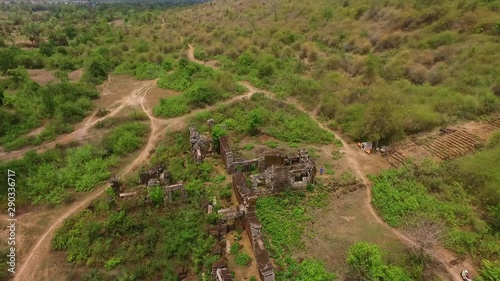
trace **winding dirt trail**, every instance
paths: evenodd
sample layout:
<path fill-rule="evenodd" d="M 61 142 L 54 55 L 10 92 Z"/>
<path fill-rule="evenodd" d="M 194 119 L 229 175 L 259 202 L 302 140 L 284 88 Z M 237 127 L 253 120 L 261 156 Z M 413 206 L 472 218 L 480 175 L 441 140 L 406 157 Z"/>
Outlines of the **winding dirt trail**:
<path fill-rule="evenodd" d="M 294 99 L 290 98 L 283 102 L 294 106 L 311 117 L 321 128 L 330 132 L 343 144 L 341 150 L 344 154 L 349 166 L 356 176 L 366 187 L 366 197 L 364 205 L 369 211 L 375 221 L 391 232 L 406 245 L 413 248 L 419 248 L 419 244 L 409 236 L 402 232 L 396 229 L 391 227 L 385 222 L 381 218 L 376 211 L 371 203 L 372 199 L 372 182 L 367 178 L 368 171 L 358 163 L 359 154 L 337 133 L 324 125 L 317 117 L 316 115 L 308 111 Z M 459 281 L 463 281 L 459 275 L 462 270 L 466 268 L 473 274 L 477 272 L 473 263 L 469 260 L 459 261 L 453 253 L 439 245 L 435 245 L 432 249 L 427 252 L 434 260 L 443 265 L 448 273 L 450 280 Z M 277 100 L 276 95 L 269 91 L 258 89 L 246 81 L 238 82 L 249 90 L 250 96 L 254 93 L 259 92 L 272 99 Z M 216 67 L 199 60 L 194 57 L 194 48 L 190 43 L 187 56 L 189 60 L 215 69 Z"/>
<path fill-rule="evenodd" d="M 55 221 L 49 223 L 48 228 L 29 251 L 24 259 L 22 260 L 22 264 L 15 274 L 14 281 L 28 281 L 51 280 L 51 276 L 47 276 L 50 272 L 48 268 L 44 268 L 45 260 L 50 252 L 51 239 L 55 231 L 67 218 L 83 209 L 100 196 L 108 185 L 100 186 L 77 202 L 70 205 L 60 213 Z M 147 93 L 154 85 L 156 81 L 147 81 L 138 89 L 134 91 L 124 99 L 115 103 L 117 106 L 107 117 L 115 115 L 119 111 L 124 108 L 127 102 L 133 102 L 134 100 L 139 100 L 142 110 L 145 111 L 150 121 L 150 134 L 146 145 L 135 160 L 126 166 L 118 175 L 122 177 L 147 159 L 150 151 L 161 132 L 160 126 L 167 123 L 154 118 L 144 106 L 144 100 Z M 91 115 L 74 134 L 69 134 L 74 138 L 78 137 L 82 132 L 85 133 L 87 129 L 91 127 L 105 118 L 100 118 L 93 120 Z M 22 220 L 23 216 L 18 218 Z"/>
<path fill-rule="evenodd" d="M 34 150 L 39 153 L 54 148 L 57 144 L 62 145 L 75 141 L 82 140 L 86 135 L 88 130 L 99 122 L 116 115 L 124 108 L 128 105 L 136 104 L 142 93 L 150 89 L 155 84 L 150 81 L 144 83 L 141 87 L 133 91 L 128 95 L 112 104 L 108 107 L 110 111 L 107 115 L 100 117 L 96 117 L 98 110 L 94 111 L 94 113 L 84 119 L 81 123 L 77 125 L 74 131 L 70 133 L 58 136 L 55 140 L 45 143 L 35 147 L 30 146 L 19 150 L 8 152 L 0 152 L 0 161 L 5 161 L 22 158 L 25 153 L 29 151 Z"/>
<path fill-rule="evenodd" d="M 194 110 L 187 114 L 182 116 L 166 119 L 158 119 L 152 115 L 152 109 L 146 107 L 145 98 L 149 90 L 153 87 L 157 80 L 145 82 L 139 89 L 134 91 L 124 99 L 116 102 L 112 105 L 117 107 L 105 117 L 113 116 L 126 106 L 127 103 L 140 103 L 141 108 L 146 114 L 150 122 L 150 133 L 147 143 L 135 159 L 129 164 L 122 169 L 118 176 L 122 177 L 131 171 L 137 168 L 150 157 L 150 152 L 154 147 L 159 138 L 169 130 L 174 131 L 180 130 L 186 127 L 189 119 L 199 112 L 210 110 L 219 106 L 241 101 L 251 97 L 254 93 L 262 91 L 252 87 L 248 87 L 249 91 L 243 94 L 232 98 L 220 103 L 200 109 Z M 70 205 L 61 209 L 59 214 L 54 220 L 47 223 L 47 228 L 34 245 L 27 253 L 25 258 L 20 261 L 21 267 L 17 270 L 14 281 L 28 281 L 51 280 L 50 271 L 46 266 L 46 259 L 50 252 L 51 248 L 51 240 L 55 233 L 56 229 L 60 227 L 66 219 L 87 207 L 89 204 L 100 196 L 108 185 L 106 184 L 96 188 L 89 194 Z M 98 122 L 105 118 L 100 118 L 93 120 L 95 114 L 83 121 L 77 130 L 71 134 L 73 140 L 83 132 L 83 133 Z M 19 221 L 27 217 L 29 213 L 19 216 Z M 36 151 L 42 151 L 48 149 L 48 147 L 39 147 Z M 11 159 L 18 156 L 17 154 L 11 154 Z"/>

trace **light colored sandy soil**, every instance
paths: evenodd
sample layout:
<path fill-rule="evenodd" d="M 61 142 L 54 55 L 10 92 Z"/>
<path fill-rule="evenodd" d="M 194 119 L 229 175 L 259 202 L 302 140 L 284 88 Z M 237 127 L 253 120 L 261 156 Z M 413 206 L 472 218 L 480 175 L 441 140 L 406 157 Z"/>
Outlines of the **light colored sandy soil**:
<path fill-rule="evenodd" d="M 249 267 L 244 267 L 236 265 L 235 260 L 235 256 L 231 255 L 226 255 L 227 261 L 227 266 L 228 270 L 235 273 L 235 280 L 250 280 L 250 277 L 254 276 L 260 281 L 260 277 L 258 273 L 257 265 L 251 244 L 250 240 L 246 231 L 242 231 L 241 239 L 238 243 L 241 245 L 240 252 L 246 253 L 251 257 L 252 261 L 248 266 Z M 232 246 L 235 242 L 234 237 L 234 233 L 230 233 L 226 236 L 226 240 L 230 241 Z"/>
<path fill-rule="evenodd" d="M 69 80 L 73 82 L 76 82 L 80 80 L 83 74 L 83 69 L 78 69 L 69 73 L 68 76 Z"/>
<path fill-rule="evenodd" d="M 54 77 L 53 72 L 45 69 L 28 69 L 27 71 L 30 77 L 30 79 L 37 83 L 41 85 L 45 85 L 56 80 L 55 75 Z"/>

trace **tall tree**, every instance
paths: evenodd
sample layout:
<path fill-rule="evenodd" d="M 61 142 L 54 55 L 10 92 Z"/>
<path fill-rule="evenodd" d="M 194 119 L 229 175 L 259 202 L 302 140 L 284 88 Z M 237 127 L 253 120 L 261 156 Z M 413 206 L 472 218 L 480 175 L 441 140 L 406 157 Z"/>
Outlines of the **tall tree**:
<path fill-rule="evenodd" d="M 41 32 L 42 30 L 39 24 L 32 22 L 23 26 L 21 33 L 23 35 L 27 36 L 29 40 L 30 40 L 33 46 L 36 47 L 39 45 L 41 38 Z"/>

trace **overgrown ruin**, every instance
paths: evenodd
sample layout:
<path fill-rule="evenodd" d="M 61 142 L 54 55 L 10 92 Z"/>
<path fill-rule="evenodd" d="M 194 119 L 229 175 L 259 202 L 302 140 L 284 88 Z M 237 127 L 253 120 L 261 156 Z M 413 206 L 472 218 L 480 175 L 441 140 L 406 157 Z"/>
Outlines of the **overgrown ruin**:
<path fill-rule="evenodd" d="M 201 134 L 193 127 L 189 127 L 190 145 L 191 153 L 193 160 L 197 163 L 201 163 L 205 157 L 211 155 L 213 151 L 213 141 L 210 136 L 205 134 Z"/>
<path fill-rule="evenodd" d="M 262 232 L 262 225 L 255 213 L 257 197 L 276 194 L 289 190 L 303 190 L 310 184 L 314 183 L 316 172 L 316 165 L 305 150 L 299 150 L 296 156 L 286 156 L 279 154 L 269 154 L 249 160 L 236 157 L 231 147 L 228 136 L 219 137 L 221 156 L 227 171 L 232 177 L 232 187 L 239 205 L 217 211 L 221 215 L 221 219 L 217 225 L 209 228 L 209 232 L 216 237 L 219 242 L 218 249 L 222 248 L 223 240 L 227 232 L 237 229 L 242 226 L 250 239 L 261 281 L 275 281 L 274 267 L 269 256 L 269 251 L 265 248 Z M 227 271 L 222 259 L 213 265 L 212 272 L 212 280 L 217 281 L 233 280 L 229 275 L 221 275 Z M 259 173 L 247 177 L 243 172 L 258 171 Z"/>

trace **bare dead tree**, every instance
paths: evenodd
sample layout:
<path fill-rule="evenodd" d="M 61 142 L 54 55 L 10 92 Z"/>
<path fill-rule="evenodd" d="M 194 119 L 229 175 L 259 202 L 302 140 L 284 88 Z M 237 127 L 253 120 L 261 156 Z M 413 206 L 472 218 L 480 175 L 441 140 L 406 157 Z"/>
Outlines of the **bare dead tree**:
<path fill-rule="evenodd" d="M 430 220 L 426 218 L 417 218 L 407 224 L 404 228 L 408 234 L 412 236 L 419 246 L 417 250 L 421 254 L 426 254 L 430 252 L 435 244 L 437 244 L 443 236 L 444 226 L 440 223 Z"/>

